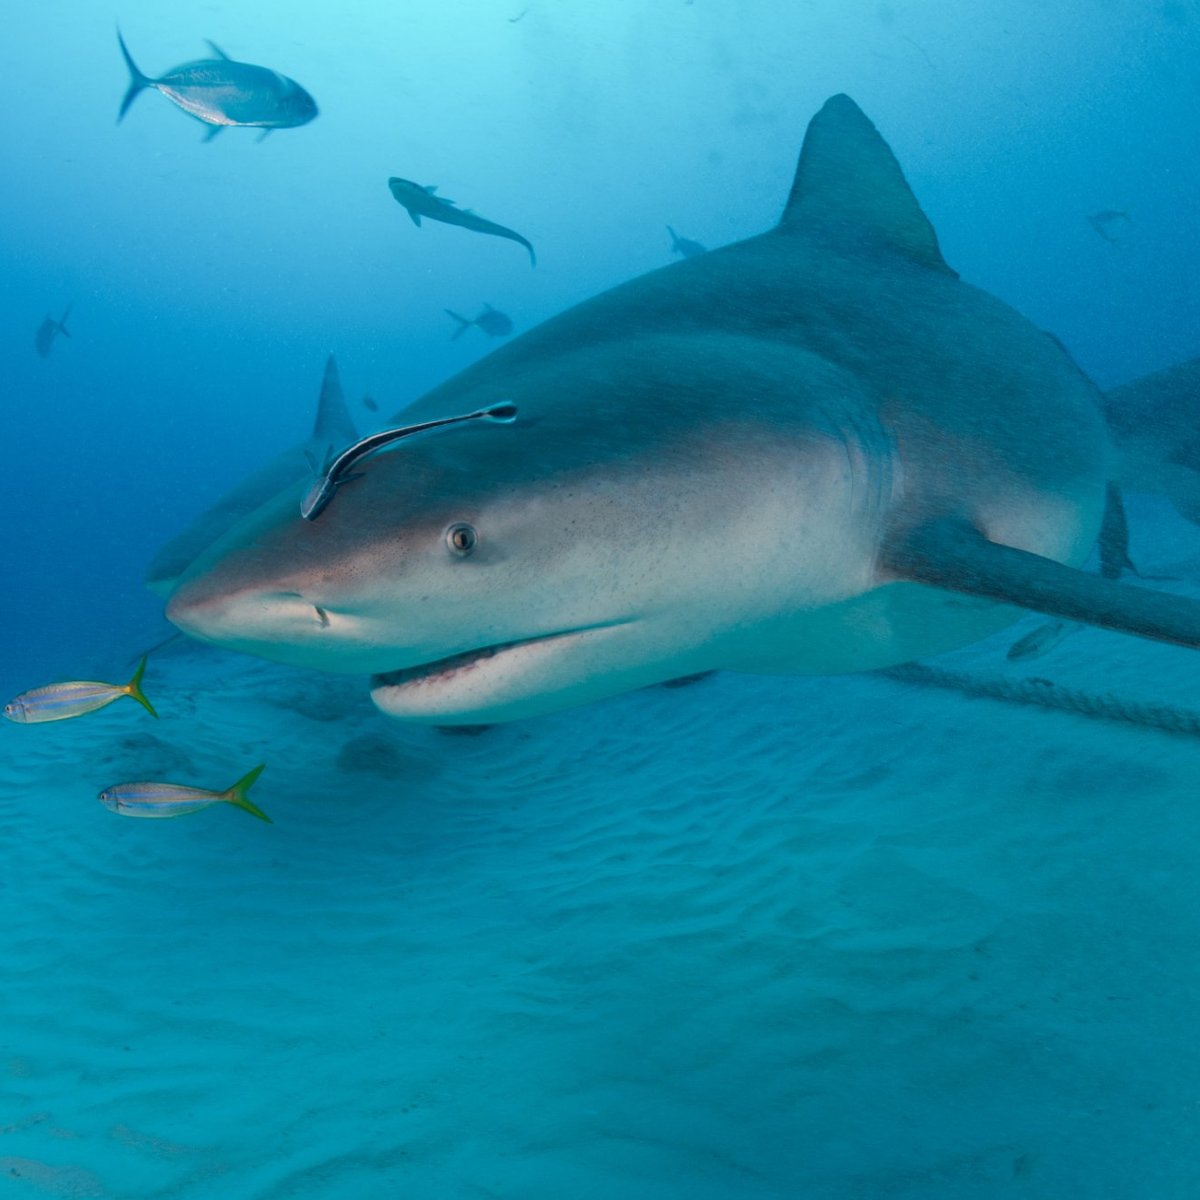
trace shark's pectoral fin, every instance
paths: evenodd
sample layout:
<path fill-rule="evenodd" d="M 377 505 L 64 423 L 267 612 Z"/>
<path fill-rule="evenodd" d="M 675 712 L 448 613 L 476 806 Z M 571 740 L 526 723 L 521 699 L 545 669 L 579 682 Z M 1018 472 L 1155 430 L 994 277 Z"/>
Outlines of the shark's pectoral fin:
<path fill-rule="evenodd" d="M 918 527 L 896 541 L 884 554 L 882 565 L 894 577 L 1023 607 L 1037 612 L 1192 648 L 1200 648 L 1200 601 L 1143 589 L 1095 576 L 1029 552 L 991 542 L 966 522 L 946 519 Z"/>
<path fill-rule="evenodd" d="M 206 143 L 210 142 L 220 134 L 225 127 L 222 125 L 214 124 L 208 126 L 202 139 L 202 143 Z"/>
<path fill-rule="evenodd" d="M 778 228 L 784 234 L 793 229 L 815 234 L 835 247 L 897 250 L 927 265 L 954 274 L 943 259 L 934 230 L 907 183 L 895 155 L 856 103 L 844 94 L 830 98 L 809 124 L 789 198 Z"/>
<path fill-rule="evenodd" d="M 411 208 L 406 209 L 412 221 L 417 227 L 421 227 L 421 218 L 420 214 Z"/>

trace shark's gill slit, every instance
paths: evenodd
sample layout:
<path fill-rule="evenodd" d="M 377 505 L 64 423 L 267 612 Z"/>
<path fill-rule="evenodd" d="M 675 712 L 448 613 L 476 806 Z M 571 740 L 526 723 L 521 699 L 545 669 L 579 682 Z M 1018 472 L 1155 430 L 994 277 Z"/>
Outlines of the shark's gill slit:
<path fill-rule="evenodd" d="M 332 500 L 337 488 L 356 479 L 360 475 L 350 473 L 352 467 L 369 455 L 398 441 L 422 432 L 477 420 L 485 420 L 502 424 L 510 424 L 517 416 L 517 406 L 509 402 L 502 402 L 474 412 L 376 432 L 358 441 L 327 462 L 325 468 L 317 477 L 301 504 L 301 517 L 314 522 Z"/>

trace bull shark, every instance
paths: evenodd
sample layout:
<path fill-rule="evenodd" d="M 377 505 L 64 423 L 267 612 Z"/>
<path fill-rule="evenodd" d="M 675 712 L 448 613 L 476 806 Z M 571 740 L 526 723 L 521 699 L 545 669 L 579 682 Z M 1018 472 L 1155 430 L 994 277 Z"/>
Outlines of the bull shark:
<path fill-rule="evenodd" d="M 533 716 L 717 668 L 762 673 L 840 673 L 884 668 L 964 645 L 996 632 L 1029 610 L 1193 647 L 1200 646 L 1200 604 L 1080 571 L 1100 531 L 1113 458 L 1099 392 L 1054 338 L 952 271 L 890 148 L 851 98 L 837 95 L 811 121 L 781 221 L 769 232 L 665 267 L 602 293 L 531 330 L 431 391 L 403 413 L 413 423 L 511 402 L 521 415 L 508 429 L 476 422 L 363 459 L 360 473 L 316 523 L 300 518 L 301 477 L 197 557 L 171 592 L 166 615 L 183 631 L 210 643 L 298 666 L 369 675 L 373 701 L 394 718 L 443 725 L 474 725 Z"/>

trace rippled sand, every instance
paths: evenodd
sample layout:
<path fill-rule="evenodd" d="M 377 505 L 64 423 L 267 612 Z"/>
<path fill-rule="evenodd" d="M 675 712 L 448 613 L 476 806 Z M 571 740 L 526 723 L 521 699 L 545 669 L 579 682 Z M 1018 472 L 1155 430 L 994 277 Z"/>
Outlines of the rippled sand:
<path fill-rule="evenodd" d="M 157 658 L 145 681 L 162 721 L 127 704 L 67 725 L 0 729 L 2 1025 L 0 1191 L 17 1197 L 506 1198 L 513 1200 L 846 1200 L 1026 1197 L 1190 1198 L 1200 1193 L 1196 1026 L 1200 743 L 863 678 L 832 681 L 721 676 L 679 690 L 653 689 L 576 712 L 463 737 L 391 723 L 372 709 L 360 680 L 333 680 L 196 649 Z M 1024 670 L 1072 684 L 1197 703 L 1195 656 L 1086 631 Z M 101 786 L 146 777 L 224 788 L 261 759 L 269 766 L 253 794 L 274 826 L 224 807 L 174 821 L 125 821 L 96 803 Z M 1002 638 L 948 660 L 954 667 L 1005 672 Z"/>

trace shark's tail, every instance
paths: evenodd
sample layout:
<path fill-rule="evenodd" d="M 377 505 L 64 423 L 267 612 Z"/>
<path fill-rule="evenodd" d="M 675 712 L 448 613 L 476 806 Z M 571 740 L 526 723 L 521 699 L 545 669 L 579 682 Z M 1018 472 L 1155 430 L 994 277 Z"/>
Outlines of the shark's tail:
<path fill-rule="evenodd" d="M 451 336 L 451 341 L 455 341 L 459 339 L 474 322 L 465 318 L 451 310 L 446 309 L 444 312 L 459 324 Z"/>
<path fill-rule="evenodd" d="M 121 51 L 130 74 L 131 79 L 122 101 L 117 119 L 118 123 L 122 120 L 134 100 L 141 90 L 152 85 L 153 81 L 142 73 L 133 61 L 121 34 L 118 29 L 118 39 Z"/>

